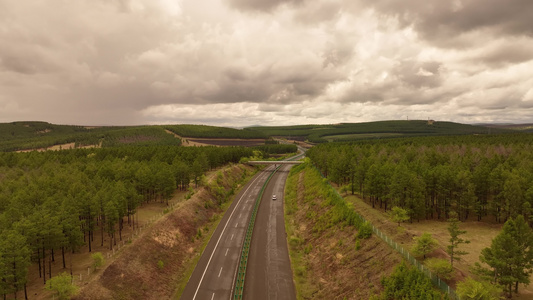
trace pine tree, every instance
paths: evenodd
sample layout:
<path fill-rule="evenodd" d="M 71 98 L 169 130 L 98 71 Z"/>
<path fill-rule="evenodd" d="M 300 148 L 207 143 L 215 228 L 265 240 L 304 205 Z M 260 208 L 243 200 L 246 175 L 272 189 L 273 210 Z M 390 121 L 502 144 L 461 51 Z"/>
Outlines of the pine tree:
<path fill-rule="evenodd" d="M 409 216 L 407 211 L 406 210 L 396 206 L 392 208 L 390 212 L 394 221 L 398 223 L 398 226 L 400 226 L 400 223 L 409 220 Z"/>
<path fill-rule="evenodd" d="M 18 291 L 24 289 L 25 293 L 25 299 L 27 299 L 26 287 L 28 268 L 30 264 L 30 251 L 27 245 L 26 238 L 14 230 L 5 230 L 0 235 L 0 274 L 1 280 L 0 289 L 4 294 L 11 293 L 15 293 L 15 299 Z"/>
<path fill-rule="evenodd" d="M 438 242 L 433 238 L 431 234 L 427 233 L 423 233 L 420 237 L 416 237 L 414 238 L 415 242 L 414 247 L 413 245 L 412 251 L 415 256 L 423 256 L 424 260 L 426 258 L 426 254 L 430 253 L 438 246 Z"/>
<path fill-rule="evenodd" d="M 454 260 L 460 260 L 461 256 L 468 254 L 468 252 L 464 251 L 458 250 L 459 244 L 467 244 L 471 241 L 459 237 L 467 232 L 463 230 L 459 230 L 459 224 L 460 222 L 457 217 L 457 213 L 454 212 L 450 212 L 450 218 L 448 219 L 449 225 L 447 229 L 450 235 L 450 243 L 447 247 L 447 252 L 450 256 L 450 263 L 453 265 Z"/>
<path fill-rule="evenodd" d="M 505 223 L 501 232 L 493 239 L 490 247 L 483 249 L 480 256 L 480 260 L 492 267 L 493 279 L 504 287 L 505 292 L 511 297 L 514 284 L 515 288 L 514 291 L 517 292 L 519 283 L 527 284 L 531 283 L 529 277 L 531 274 L 533 266 L 533 233 L 521 215 L 519 215 L 516 220 L 510 219 Z"/>

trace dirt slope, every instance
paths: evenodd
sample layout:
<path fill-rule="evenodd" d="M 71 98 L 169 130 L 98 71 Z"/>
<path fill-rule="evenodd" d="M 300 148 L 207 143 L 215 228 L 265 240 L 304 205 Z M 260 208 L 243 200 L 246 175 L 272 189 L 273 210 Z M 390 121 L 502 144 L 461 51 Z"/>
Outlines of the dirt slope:
<path fill-rule="evenodd" d="M 297 174 L 297 209 L 287 215 L 287 223 L 292 267 L 294 271 L 297 288 L 298 299 L 367 299 L 372 295 L 379 294 L 382 290 L 380 281 L 382 277 L 390 274 L 394 268 L 401 260 L 401 256 L 380 239 L 374 235 L 369 239 L 357 240 L 357 230 L 353 227 L 340 223 L 321 231 L 316 230 L 317 217 L 327 213 L 332 207 L 327 204 L 327 200 L 319 196 L 313 191 L 320 183 L 312 183 L 304 178 L 309 175 L 304 172 Z"/>
<path fill-rule="evenodd" d="M 119 257 L 104 270 L 100 271 L 101 275 L 85 286 L 75 299 L 170 299 L 176 291 L 178 281 L 183 278 L 187 265 L 201 250 L 201 246 L 210 234 L 209 229 L 218 221 L 223 209 L 216 205 L 217 201 L 212 195 L 211 188 L 202 188 L 190 199 L 177 209 L 169 213 L 149 228 L 134 242 L 123 249 Z M 219 184 L 227 191 L 239 187 L 238 182 L 244 179 L 243 173 L 252 174 L 250 167 L 233 166 L 221 172 L 219 179 L 209 185 Z"/>

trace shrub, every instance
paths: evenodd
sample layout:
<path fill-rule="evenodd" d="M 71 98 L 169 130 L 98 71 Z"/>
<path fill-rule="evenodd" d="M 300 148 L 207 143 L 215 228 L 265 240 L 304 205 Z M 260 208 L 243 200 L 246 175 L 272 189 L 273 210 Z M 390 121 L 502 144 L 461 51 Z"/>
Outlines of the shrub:
<path fill-rule="evenodd" d="M 427 260 L 425 264 L 433 273 L 443 279 L 450 280 L 453 276 L 454 270 L 451 264 L 448 260 L 435 258 L 432 258 Z"/>
<path fill-rule="evenodd" d="M 95 270 L 101 267 L 105 262 L 105 260 L 102 254 L 103 253 L 97 252 L 93 254 L 92 255 L 93 263 L 93 267 Z"/>
<path fill-rule="evenodd" d="M 481 300 L 495 300 L 499 299 L 502 292 L 501 288 L 487 282 L 480 282 L 475 280 L 471 278 L 467 278 L 465 281 L 458 283 L 457 288 L 457 293 L 461 299 L 468 300 L 472 299 Z"/>
<path fill-rule="evenodd" d="M 427 300 L 441 300 L 441 294 L 433 289 L 433 286 L 430 279 L 424 274 L 416 268 L 407 266 L 405 262 L 401 262 L 394 270 L 392 274 L 388 277 L 384 277 L 381 282 L 384 288 L 384 290 L 380 298 L 385 300 L 392 299 L 409 299 L 416 300 L 414 299 Z"/>
<path fill-rule="evenodd" d="M 372 226 L 369 222 L 365 221 L 364 224 L 363 222 L 359 228 L 359 230 L 357 236 L 359 238 L 366 239 L 370 238 L 370 237 L 372 233 Z"/>
<path fill-rule="evenodd" d="M 57 292 L 57 295 L 60 300 L 65 300 L 69 299 L 73 296 L 76 295 L 79 289 L 76 285 L 72 284 L 72 280 L 71 275 L 66 272 L 65 272 L 53 277 L 46 282 L 45 289 L 51 291 Z"/>

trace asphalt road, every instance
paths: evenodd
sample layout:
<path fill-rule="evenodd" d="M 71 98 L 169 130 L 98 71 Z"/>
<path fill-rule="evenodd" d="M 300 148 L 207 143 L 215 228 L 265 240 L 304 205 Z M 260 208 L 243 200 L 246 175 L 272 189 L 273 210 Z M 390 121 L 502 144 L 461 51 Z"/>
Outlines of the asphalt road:
<path fill-rule="evenodd" d="M 245 233 L 254 203 L 265 181 L 273 170 L 273 166 L 269 166 L 255 176 L 241 191 L 237 196 L 223 217 L 203 252 L 201 257 L 182 294 L 181 299 L 188 300 L 190 299 L 197 300 L 231 299 L 234 286 L 234 282 L 241 252 Z M 280 191 L 279 196 L 283 195 Z"/>
<path fill-rule="evenodd" d="M 284 211 L 283 200 L 285 183 L 291 166 L 285 165 L 280 168 L 271 179 L 264 192 L 255 222 L 249 254 L 243 295 L 243 299 L 266 300 L 282 300 L 286 299 L 291 300 L 296 299 L 296 295 L 288 251 L 284 219 Z M 272 195 L 276 195 L 277 199 L 272 201 Z"/>

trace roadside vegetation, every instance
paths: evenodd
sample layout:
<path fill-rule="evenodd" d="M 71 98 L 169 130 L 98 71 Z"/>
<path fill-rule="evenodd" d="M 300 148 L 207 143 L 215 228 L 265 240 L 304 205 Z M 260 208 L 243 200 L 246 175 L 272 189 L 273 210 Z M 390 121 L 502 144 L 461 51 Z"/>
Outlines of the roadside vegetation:
<path fill-rule="evenodd" d="M 191 187 L 200 185 L 206 172 L 230 163 L 237 163 L 242 157 L 254 155 L 252 149 L 241 147 L 220 148 L 210 147 L 189 148 L 164 146 L 132 146 L 106 148 L 20 153 L 0 153 L 0 283 L 0 295 L 12 295 L 25 290 L 30 277 L 37 277 L 44 285 L 58 270 L 72 269 L 72 265 L 66 264 L 71 253 L 80 251 L 85 244 L 89 247 L 85 251 L 92 252 L 95 245 L 113 250 L 124 238 L 122 234 L 126 227 L 135 229 L 138 225 L 138 209 L 153 202 L 167 203 L 176 190 L 187 190 Z M 227 198 L 226 192 L 213 185 L 213 193 L 222 193 L 220 201 Z M 37 274 L 28 275 L 29 265 L 39 266 L 31 269 Z"/>
<path fill-rule="evenodd" d="M 129 246 L 123 248 L 122 252 L 113 261 L 82 289 L 76 299 L 179 299 L 201 255 L 225 212 L 230 206 L 232 197 L 240 191 L 245 184 L 255 173 L 258 169 L 248 166 L 236 164 L 226 166 L 208 173 L 202 182 L 198 189 L 194 189 L 194 195 L 187 194 L 174 208 L 170 208 L 159 221 L 152 224 Z"/>
<path fill-rule="evenodd" d="M 308 164 L 292 167 L 285 189 L 285 219 L 291 261 L 297 293 L 297 299 L 371 299 L 389 299 L 383 293 L 394 289 L 393 284 L 385 283 L 387 276 L 394 273 L 394 266 L 402 260 L 401 255 L 388 246 L 384 241 L 372 234 L 372 226 L 367 222 L 361 221 L 351 204 L 343 200 L 321 176 L 317 170 Z M 440 299 L 442 295 L 427 283 L 427 278 L 420 276 L 424 281 L 411 280 L 413 286 L 405 285 L 407 290 L 417 286 L 417 291 L 430 287 L 422 295 L 436 295 L 434 299 Z M 421 297 L 408 299 L 431 299 Z"/>
<path fill-rule="evenodd" d="M 464 299 L 499 299 L 500 295 L 528 300 L 533 294 L 530 286 L 533 263 L 533 243 L 531 237 L 533 190 L 532 146 L 533 136 L 529 134 L 504 135 L 433 137 L 323 144 L 310 149 L 307 154 L 314 164 L 333 182 L 348 202 L 356 205 L 356 210 L 399 243 L 405 243 L 425 266 L 457 289 L 457 293 Z M 490 285 L 494 288 L 489 289 L 483 288 Z"/>

